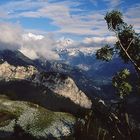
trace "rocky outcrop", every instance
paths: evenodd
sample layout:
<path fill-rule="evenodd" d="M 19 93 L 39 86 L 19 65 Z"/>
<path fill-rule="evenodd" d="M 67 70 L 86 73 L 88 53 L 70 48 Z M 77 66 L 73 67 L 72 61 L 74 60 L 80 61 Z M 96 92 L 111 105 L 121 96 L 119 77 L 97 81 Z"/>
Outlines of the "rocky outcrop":
<path fill-rule="evenodd" d="M 25 67 L 23 66 L 18 66 L 16 67 L 6 62 L 2 62 L 4 63 L 0 64 L 0 79 L 3 80 L 7 81 L 18 80 L 27 80 L 36 84 L 43 85 L 57 95 L 60 96 L 70 99 L 73 103 L 83 108 L 85 108 L 90 109 L 92 105 L 91 101 L 85 94 L 85 93 L 80 90 L 79 89 L 73 80 L 69 77 L 63 74 L 50 72 L 44 73 L 46 72 L 39 72 L 35 67 L 30 65 Z"/>
<path fill-rule="evenodd" d="M 48 73 L 44 73 L 38 74 L 34 77 L 33 82 L 40 84 L 40 83 L 51 90 L 52 91 L 57 94 L 66 98 L 68 98 L 73 102 L 78 105 L 84 108 L 90 109 L 92 105 L 92 103 L 90 99 L 80 90 L 79 89 L 75 83 L 72 79 L 72 78 L 69 77 L 63 74 L 52 72 Z"/>
<path fill-rule="evenodd" d="M 0 96 L 0 139 L 11 137 L 9 138 L 20 136 L 18 137 L 22 137 L 26 135 L 29 136 L 39 139 L 59 138 L 61 137 L 62 138 L 68 136 L 72 136 L 74 132 L 75 122 L 76 124 L 76 118 L 68 113 L 54 112 L 51 111 L 34 104 L 28 102 L 18 101 L 12 101 L 8 99 L 2 98 Z"/>
<path fill-rule="evenodd" d="M 4 63 L 0 64 L 0 79 L 3 80 L 8 81 L 16 79 L 18 80 L 22 80 L 29 79 L 31 78 L 33 74 L 37 73 L 37 69 L 35 67 L 31 66 L 32 65 L 26 67 L 20 66 L 14 67 L 16 66 L 11 65 L 5 61 Z"/>

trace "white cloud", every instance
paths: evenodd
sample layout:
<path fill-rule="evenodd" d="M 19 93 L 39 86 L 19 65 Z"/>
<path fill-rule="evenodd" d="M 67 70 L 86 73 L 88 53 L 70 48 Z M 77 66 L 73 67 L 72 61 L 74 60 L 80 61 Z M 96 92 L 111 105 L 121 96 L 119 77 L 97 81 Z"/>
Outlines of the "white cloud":
<path fill-rule="evenodd" d="M 98 3 L 98 0 L 88 0 L 95 5 L 96 7 Z"/>
<path fill-rule="evenodd" d="M 68 0 L 62 1 L 58 1 L 38 0 L 35 1 L 31 0 L 24 0 L 22 1 L 17 1 L 9 2 L 3 5 L 1 5 L 0 10 L 0 17 L 2 18 L 6 18 L 10 19 L 22 17 L 34 18 L 38 18 L 38 20 L 41 16 L 43 18 L 47 18 L 52 19 L 51 24 L 58 27 L 60 29 L 54 33 L 61 34 L 84 35 L 85 36 L 102 36 L 111 35 L 111 34 L 107 29 L 106 22 L 105 24 L 104 17 L 105 13 L 110 9 L 117 8 L 125 1 L 121 0 L 102 0 L 102 2 L 106 2 L 108 6 L 108 8 L 103 10 L 94 10 L 88 11 L 88 12 L 81 8 L 79 8 L 79 5 L 84 4 L 85 1 L 86 3 L 86 0 L 76 0 L 72 1 Z M 138 31 L 140 24 L 139 18 L 136 17 L 139 16 L 139 10 L 138 6 L 132 6 L 134 7 L 128 9 L 129 13 L 129 16 L 127 16 L 126 20 L 132 24 L 134 24 Z M 92 2 L 94 6 L 100 3 L 96 0 L 89 0 L 89 2 Z M 130 18 L 128 17 L 131 15 L 135 15 Z"/>
<path fill-rule="evenodd" d="M 32 1 L 26 0 L 22 2 L 21 1 L 19 2 L 8 3 L 7 5 L 2 5 L 0 9 L 9 12 L 8 17 L 4 17 L 9 19 L 22 17 L 35 18 L 40 18 L 40 17 L 44 18 L 48 18 L 52 20 L 51 24 L 55 26 L 59 27 L 59 30 L 55 32 L 59 34 L 64 34 L 69 33 L 67 34 L 84 35 L 97 35 L 97 33 L 100 34 L 108 34 L 110 33 L 106 31 L 108 30 L 102 26 L 105 24 L 104 17 L 104 12 L 100 11 L 95 11 L 87 13 L 81 12 L 84 11 L 82 8 L 75 7 L 81 4 L 79 3 L 81 2 L 74 2 L 70 1 L 58 2 L 49 3 L 48 1 Z M 90 0 L 94 3 L 98 2 L 95 0 L 94 0 Z M 71 13 L 75 12 L 78 14 L 73 14 Z M 96 29 L 91 29 L 94 27 L 96 27 Z"/>
<path fill-rule="evenodd" d="M 47 59 L 59 59 L 59 57 L 54 50 L 56 47 L 56 42 L 53 38 L 53 35 L 49 35 L 49 34 L 45 36 L 40 35 L 36 35 L 32 33 L 27 33 L 29 34 L 24 34 L 24 39 L 22 41 L 22 47 L 20 51 L 23 52 L 24 52 L 24 54 L 30 58 L 34 59 L 40 57 L 45 57 Z M 25 38 L 26 35 L 26 40 Z"/>
<path fill-rule="evenodd" d="M 3 49 L 15 49 L 19 48 L 19 47 L 21 44 L 22 35 L 21 37 L 22 29 L 20 26 L 21 25 L 15 24 L 14 24 L 2 22 L 1 24 L 0 22 L 0 48 Z"/>
<path fill-rule="evenodd" d="M 83 42 L 87 44 L 93 44 L 91 43 L 99 44 L 103 44 L 107 43 L 112 44 L 116 42 L 117 41 L 116 37 L 112 36 L 109 36 L 105 37 L 92 37 L 88 38 L 90 37 L 84 39 L 84 41 Z"/>
<path fill-rule="evenodd" d="M 77 7 L 81 2 L 66 1 L 62 2 L 55 2 L 55 1 L 51 3 L 46 0 L 35 0 L 37 1 L 29 0 L 25 0 L 23 1 L 16 1 L 10 2 L 0 6 L 0 16 L 1 20 L 3 19 L 7 19 L 9 20 L 14 18 L 18 19 L 19 17 L 23 17 L 34 18 L 39 19 L 40 17 L 47 18 L 51 19 L 51 24 L 59 27 L 60 30 L 54 31 L 52 35 L 49 34 L 44 31 L 40 31 L 35 29 L 22 29 L 19 24 L 0 23 L 0 49 L 19 49 L 25 54 L 29 57 L 33 59 L 37 58 L 40 56 L 46 57 L 48 59 L 59 59 L 59 56 L 53 50 L 57 47 L 61 48 L 66 47 L 58 43 L 53 37 L 56 35 L 61 37 L 61 35 L 64 36 L 65 34 L 69 35 L 74 35 L 83 36 L 84 40 L 78 43 L 71 44 L 67 47 L 88 47 L 88 46 L 92 47 L 101 46 L 105 43 L 114 43 L 115 39 L 112 35 L 108 30 L 104 18 L 105 13 L 109 9 L 101 10 L 85 11 L 81 8 Z M 139 15 L 140 8 L 140 4 L 136 4 L 138 5 L 133 5 L 129 8 L 124 10 L 125 21 L 133 25 L 138 33 L 140 30 L 140 13 Z M 122 0 L 103 0 L 108 4 L 108 8 L 116 8 L 121 4 Z M 96 0 L 91 0 L 96 6 L 98 1 Z M 78 14 L 72 14 L 76 12 Z M 29 34 L 26 32 L 31 32 Z M 42 25 L 45 26 L 47 25 Z"/>
<path fill-rule="evenodd" d="M 122 2 L 122 0 L 104 0 L 106 3 L 107 1 L 107 3 L 110 9 L 111 8 L 117 8 Z"/>
<path fill-rule="evenodd" d="M 26 41 L 35 40 L 40 40 L 44 38 L 44 36 L 42 35 L 36 35 L 30 32 L 27 34 L 23 34 L 22 38 L 24 38 L 22 39 Z"/>
<path fill-rule="evenodd" d="M 78 42 L 73 41 L 72 39 L 62 38 L 58 41 L 55 39 L 53 34 L 41 35 L 30 33 L 25 33 L 21 26 L 17 24 L 5 23 L 1 23 L 0 26 L 0 32 L 2 32 L 2 34 L 0 34 L 0 49 L 12 49 L 10 50 L 16 49 L 20 50 L 23 54 L 32 59 L 36 59 L 40 57 L 44 57 L 47 59 L 60 59 L 58 54 L 54 51 L 57 47 L 57 49 L 66 48 L 74 48 L 89 47 L 93 47 L 102 46 L 100 45 L 104 42 L 110 42 L 115 38 L 113 37 L 105 37 L 107 38 L 99 37 L 85 38 L 84 41 Z"/>
<path fill-rule="evenodd" d="M 41 35 L 36 35 L 31 33 L 25 34 L 24 31 L 21 26 L 17 24 L 5 23 L 0 23 L 0 30 L 1 34 L 0 35 L 0 49 L 20 50 L 23 54 L 32 59 L 35 59 L 39 57 L 44 57 L 48 59 L 59 59 L 59 56 L 52 50 L 54 50 L 56 46 L 56 42 L 53 38 L 52 35 L 49 34 L 45 36 Z"/>
<path fill-rule="evenodd" d="M 8 17 L 8 13 L 1 9 L 0 10 L 0 18 L 7 18 Z"/>
<path fill-rule="evenodd" d="M 125 15 L 124 13 L 124 18 L 125 22 L 127 22 L 129 24 L 133 25 L 137 33 L 138 32 L 139 34 L 140 30 L 140 4 L 135 4 L 137 5 L 134 5 L 126 10 Z"/>

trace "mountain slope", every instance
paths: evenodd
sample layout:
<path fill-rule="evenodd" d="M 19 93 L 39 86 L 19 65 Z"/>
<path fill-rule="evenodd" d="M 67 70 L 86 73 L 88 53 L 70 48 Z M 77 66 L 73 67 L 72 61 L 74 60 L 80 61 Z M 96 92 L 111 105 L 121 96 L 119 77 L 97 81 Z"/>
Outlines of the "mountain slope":
<path fill-rule="evenodd" d="M 80 90 L 79 90 L 75 83 L 70 77 L 63 74 L 51 72 L 41 72 L 37 70 L 34 66 L 25 66 L 27 67 L 22 66 L 18 66 L 16 67 L 7 63 L 8 62 L 3 62 L 5 63 L 0 64 L 0 80 L 1 78 L 0 85 L 0 93 L 3 94 L 1 93 L 8 95 L 12 98 L 16 99 L 32 101 L 46 107 L 50 108 L 54 110 L 62 110 L 68 112 L 76 113 L 81 109 L 87 109 L 91 108 L 91 103 L 90 99 L 86 96 L 87 95 Z"/>
<path fill-rule="evenodd" d="M 74 131 L 74 127 L 76 122 L 76 118 L 70 114 L 66 113 L 57 112 L 53 112 L 37 105 L 38 104 L 33 104 L 29 102 L 17 101 L 13 101 L 6 98 L 4 98 L 0 96 L 0 117 L 1 115 L 0 122 L 0 139 L 4 140 L 7 139 L 11 139 L 15 140 L 20 139 L 48 139 L 63 138 L 68 137 L 73 135 Z"/>
<path fill-rule="evenodd" d="M 22 66 L 33 65 L 33 64 L 32 60 L 31 60 L 20 52 L 20 51 L 5 50 L 1 50 L 3 51 L 0 51 L 0 60 L 2 61 L 6 61 L 10 64 L 16 66 Z"/>

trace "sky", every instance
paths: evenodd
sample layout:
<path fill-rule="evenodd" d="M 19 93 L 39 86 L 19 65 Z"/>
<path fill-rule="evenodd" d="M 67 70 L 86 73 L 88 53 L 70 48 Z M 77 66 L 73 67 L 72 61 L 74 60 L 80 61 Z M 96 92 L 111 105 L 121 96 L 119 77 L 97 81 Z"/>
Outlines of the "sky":
<path fill-rule="evenodd" d="M 104 19 L 105 13 L 114 9 L 120 10 L 124 16 L 124 20 L 128 23 L 133 25 L 136 32 L 140 32 L 140 4 L 139 0 L 0 0 L 0 32 L 2 33 L 0 36 L 0 41 L 2 44 L 0 47 L 10 47 L 14 44 L 15 48 L 23 47 L 23 45 L 27 44 L 27 40 L 25 44 L 25 42 L 21 41 L 21 37 L 23 34 L 30 33 L 37 35 L 42 35 L 50 41 L 51 43 L 47 46 L 55 45 L 52 43 L 55 39 L 64 38 L 70 38 L 76 41 L 89 43 L 93 43 L 101 41 L 101 42 L 107 38 L 112 39 L 113 34 L 108 31 L 106 23 Z M 23 44 L 19 44 L 20 41 Z M 43 38 L 41 40 L 45 41 Z M 36 45 L 31 44 L 34 46 Z"/>

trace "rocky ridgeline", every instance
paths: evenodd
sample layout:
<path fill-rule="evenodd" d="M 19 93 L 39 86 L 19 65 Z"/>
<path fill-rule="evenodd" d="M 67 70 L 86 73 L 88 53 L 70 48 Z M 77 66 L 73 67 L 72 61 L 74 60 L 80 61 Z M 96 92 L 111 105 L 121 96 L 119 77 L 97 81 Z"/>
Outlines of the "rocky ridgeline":
<path fill-rule="evenodd" d="M 72 102 L 81 107 L 89 109 L 92 105 L 91 100 L 80 90 L 78 88 L 74 81 L 69 77 L 59 73 L 47 73 L 39 72 L 34 66 L 30 66 L 32 65 L 26 67 L 22 66 L 18 66 L 16 67 L 6 62 L 5 62 L 1 64 L 0 65 L 0 79 L 3 80 L 7 81 L 18 80 L 27 80 L 33 82 L 33 83 L 42 85 L 46 87 L 52 91 L 54 93 L 60 96 L 70 99 Z"/>
<path fill-rule="evenodd" d="M 84 108 L 90 109 L 92 105 L 92 103 L 90 99 L 85 95 L 85 93 L 80 90 L 79 89 L 73 80 L 73 79 L 65 75 L 59 73 L 55 73 L 56 72 L 52 73 L 43 73 L 38 75 L 38 73 L 33 80 L 33 82 L 37 83 L 41 83 L 43 85 L 48 88 L 55 93 L 66 98 L 68 98 L 73 102 L 78 105 Z"/>
<path fill-rule="evenodd" d="M 0 139 L 4 139 L 7 138 L 11 139 L 23 138 L 49 139 L 55 139 L 69 137 L 73 137 L 75 131 L 75 127 L 77 124 L 77 119 L 72 115 L 68 113 L 63 113 L 59 111 L 65 112 L 76 113 L 80 110 L 84 111 L 83 110 L 91 108 L 92 104 L 89 98 L 80 90 L 78 88 L 74 81 L 70 77 L 63 74 L 58 73 L 54 72 L 42 72 L 38 71 L 35 67 L 30 65 L 25 67 L 26 66 L 14 66 L 5 61 L 0 64 L 0 74 L 1 86 L 8 83 L 9 93 L 7 96 L 10 98 L 10 93 L 12 93 L 17 98 L 21 90 L 22 90 L 21 85 L 24 84 L 26 85 L 24 88 L 29 84 L 28 87 L 22 97 L 26 96 L 26 91 L 28 94 L 27 98 L 19 98 L 24 100 L 28 101 L 28 102 L 20 101 L 13 101 L 4 96 L 0 95 Z M 16 84 L 15 88 L 21 89 L 19 90 L 14 90 L 13 85 L 9 86 L 11 83 Z M 33 90 L 38 88 L 42 88 L 36 92 Z M 31 101 L 30 103 L 28 97 L 33 97 Z M 39 101 L 39 105 L 31 103 L 32 102 L 38 103 Z M 2 93 L 6 92 L 6 88 L 2 88 L 5 90 Z M 40 107 L 44 105 L 45 108 Z"/>
<path fill-rule="evenodd" d="M 30 79 L 31 78 L 33 74 L 37 73 L 37 69 L 35 67 L 31 66 L 23 67 L 24 66 L 20 66 L 14 67 L 16 66 L 11 65 L 5 61 L 4 63 L 0 64 L 0 79 L 3 80 L 8 81 L 16 79 L 22 80 L 26 79 Z"/>

